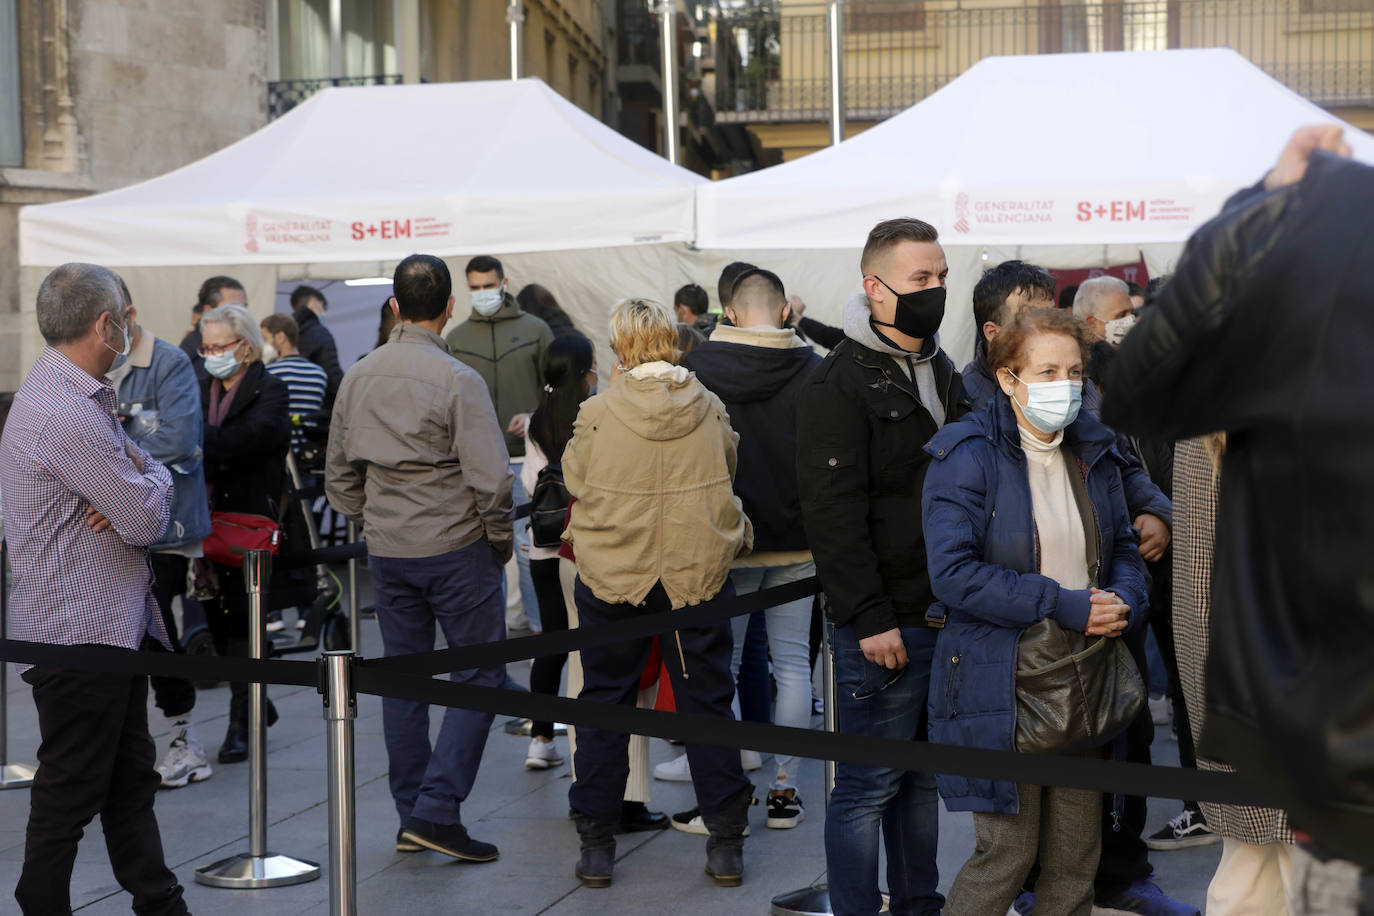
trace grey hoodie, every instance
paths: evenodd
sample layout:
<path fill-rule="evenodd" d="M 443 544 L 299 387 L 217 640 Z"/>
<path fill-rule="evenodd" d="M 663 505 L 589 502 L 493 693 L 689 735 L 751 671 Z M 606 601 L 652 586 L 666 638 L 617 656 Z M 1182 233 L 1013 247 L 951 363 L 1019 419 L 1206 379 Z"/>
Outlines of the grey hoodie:
<path fill-rule="evenodd" d="M 940 399 L 931 360 L 939 350 L 938 334 L 926 339 L 919 353 L 911 353 L 891 344 L 877 333 L 870 322 L 871 314 L 866 295 L 859 293 L 846 303 L 843 315 L 843 328 L 846 336 L 869 349 L 890 356 L 905 374 L 914 381 L 922 402 L 938 426 L 943 427 L 946 419 L 945 408 Z"/>

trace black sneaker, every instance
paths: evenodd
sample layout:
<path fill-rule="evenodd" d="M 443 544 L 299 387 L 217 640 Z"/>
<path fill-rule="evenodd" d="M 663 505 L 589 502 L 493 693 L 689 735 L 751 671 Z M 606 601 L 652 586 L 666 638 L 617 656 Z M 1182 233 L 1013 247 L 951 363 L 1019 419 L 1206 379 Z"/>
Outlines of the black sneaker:
<path fill-rule="evenodd" d="M 403 853 L 413 853 L 422 851 L 424 847 L 410 840 L 405 838 L 405 827 L 398 829 L 396 840 L 395 851 Z"/>
<path fill-rule="evenodd" d="M 795 789 L 789 789 L 776 793 L 770 792 L 767 801 L 768 810 L 766 826 L 775 829 L 788 829 L 796 827 L 804 820 L 805 814 L 802 801 Z"/>
<path fill-rule="evenodd" d="M 401 833 L 400 838 L 460 860 L 474 862 L 490 862 L 498 858 L 498 850 L 494 845 L 476 840 L 470 837 L 465 827 L 460 824 L 453 825 L 437 824 L 411 816 Z"/>
<path fill-rule="evenodd" d="M 1206 845 L 1219 842 L 1221 838 L 1209 828 L 1200 810 L 1186 806 L 1180 814 L 1169 821 L 1165 827 L 1145 840 L 1148 848 L 1159 851 L 1167 851 Z"/>

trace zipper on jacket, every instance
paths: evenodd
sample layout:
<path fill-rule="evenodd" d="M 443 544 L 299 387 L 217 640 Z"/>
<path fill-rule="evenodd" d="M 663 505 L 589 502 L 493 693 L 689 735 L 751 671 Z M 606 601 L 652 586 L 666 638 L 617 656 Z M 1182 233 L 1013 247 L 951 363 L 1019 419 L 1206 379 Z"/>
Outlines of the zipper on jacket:
<path fill-rule="evenodd" d="M 495 321 L 490 321 L 489 325 L 491 341 L 491 347 L 493 367 L 493 384 L 492 397 L 494 406 L 499 404 L 499 384 L 500 364 L 497 355 L 497 345 L 495 337 Z M 498 423 L 501 421 L 498 416 Z"/>
<path fill-rule="evenodd" d="M 674 631 L 675 639 L 680 659 L 680 663 L 684 680 L 689 679 L 690 676 L 687 671 L 685 660 L 685 656 L 680 637 L 680 631 Z"/>

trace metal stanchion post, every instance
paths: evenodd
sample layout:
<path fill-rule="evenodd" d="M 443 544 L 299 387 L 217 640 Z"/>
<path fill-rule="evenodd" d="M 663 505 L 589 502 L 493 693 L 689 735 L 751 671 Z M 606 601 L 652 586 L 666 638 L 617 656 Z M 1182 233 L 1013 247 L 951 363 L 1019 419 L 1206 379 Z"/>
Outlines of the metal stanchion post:
<path fill-rule="evenodd" d="M 348 589 L 350 632 L 350 644 L 352 651 L 360 656 L 362 655 L 361 638 L 361 614 L 358 601 L 358 559 L 351 556 L 348 562 Z M 359 529 L 355 522 L 349 520 L 347 528 L 349 544 L 356 544 L 359 539 Z"/>
<path fill-rule="evenodd" d="M 7 742 L 8 734 L 7 719 L 8 699 L 7 686 L 8 664 L 0 662 L 0 789 L 21 788 L 31 785 L 35 771 L 35 767 L 9 763 Z M 7 543 L 0 539 L 0 640 L 7 638 L 8 594 L 8 564 Z"/>
<path fill-rule="evenodd" d="M 269 852 L 267 845 L 266 726 L 265 717 L 266 695 L 264 683 L 249 683 L 250 850 L 196 870 L 196 881 L 204 885 L 238 889 L 283 886 L 304 883 L 320 877 L 320 867 L 315 863 Z M 251 658 L 262 659 L 268 655 L 264 616 L 264 593 L 271 574 L 271 554 L 265 550 L 250 550 L 245 553 L 243 569 L 248 598 Z"/>
<path fill-rule="evenodd" d="M 354 653 L 345 650 L 324 653 L 324 716 L 327 723 L 327 742 L 329 811 L 330 916 L 357 916 L 356 884 L 356 830 L 354 764 L 354 721 L 356 717 L 356 697 L 353 690 L 351 666 L 355 658 Z"/>

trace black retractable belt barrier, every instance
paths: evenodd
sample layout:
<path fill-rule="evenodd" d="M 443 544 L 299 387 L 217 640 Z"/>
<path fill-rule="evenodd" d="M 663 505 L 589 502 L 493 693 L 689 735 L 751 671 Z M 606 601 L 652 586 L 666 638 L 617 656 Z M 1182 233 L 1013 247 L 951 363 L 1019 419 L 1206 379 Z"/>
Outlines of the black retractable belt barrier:
<path fill-rule="evenodd" d="M 1086 758 L 1051 756 L 886 739 L 743 722 L 693 714 L 664 712 L 436 680 L 432 675 L 578 650 L 717 622 L 816 593 L 819 585 L 816 578 L 620 623 L 441 651 L 358 661 L 353 677 L 357 692 L 492 713 L 679 740 L 687 743 L 741 748 L 865 766 L 924 771 L 1136 795 L 1262 806 L 1270 804 L 1237 775 Z M 178 678 L 212 677 L 216 679 L 320 687 L 320 674 L 314 662 L 209 657 L 137 652 L 105 646 L 65 646 L 0 639 L 0 660 L 134 675 L 149 674 Z"/>

